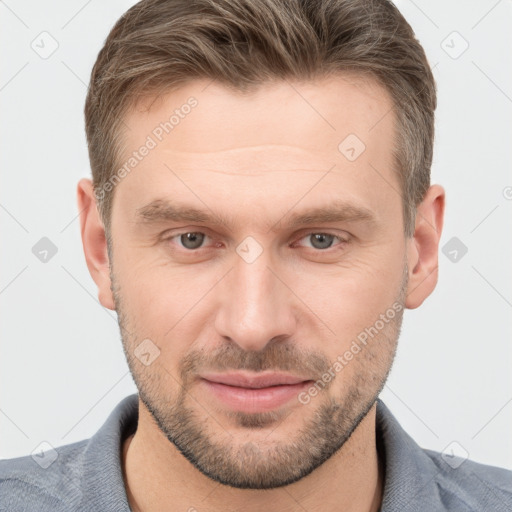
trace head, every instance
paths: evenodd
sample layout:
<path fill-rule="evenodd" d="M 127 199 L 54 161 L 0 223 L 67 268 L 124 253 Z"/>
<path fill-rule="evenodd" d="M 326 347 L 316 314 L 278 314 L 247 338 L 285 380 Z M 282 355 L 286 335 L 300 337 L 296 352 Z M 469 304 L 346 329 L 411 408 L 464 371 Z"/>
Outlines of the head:
<path fill-rule="evenodd" d="M 242 488 L 273 488 L 302 479 L 341 449 L 374 405 L 392 366 L 404 309 L 418 307 L 433 290 L 437 279 L 437 254 L 444 209 L 443 188 L 430 185 L 436 99 L 434 80 L 423 50 L 406 21 L 391 3 L 384 1 L 199 0 L 195 2 L 151 0 L 134 5 L 114 26 L 94 65 L 85 108 L 86 126 L 93 180 L 81 180 L 78 190 L 82 235 L 87 263 L 104 306 L 117 311 L 125 354 L 143 405 L 163 434 L 200 472 L 224 484 Z M 225 404 L 202 379 L 208 372 L 287 372 L 308 381 L 292 399 L 277 407 L 249 411 Z"/>

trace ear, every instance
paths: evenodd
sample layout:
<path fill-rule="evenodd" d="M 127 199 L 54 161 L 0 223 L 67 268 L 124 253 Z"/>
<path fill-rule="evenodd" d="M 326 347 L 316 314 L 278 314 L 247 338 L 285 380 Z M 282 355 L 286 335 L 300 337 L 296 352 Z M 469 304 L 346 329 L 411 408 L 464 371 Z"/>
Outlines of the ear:
<path fill-rule="evenodd" d="M 407 241 L 407 256 L 409 272 L 409 279 L 405 306 L 410 309 L 418 308 L 433 291 L 437 283 L 438 275 L 438 249 L 443 225 L 445 202 L 445 190 L 439 185 L 433 185 L 428 190 L 423 200 L 417 208 L 414 236 Z"/>
<path fill-rule="evenodd" d="M 115 310 L 114 301 L 111 289 L 110 269 L 105 230 L 98 211 L 93 185 L 90 179 L 83 178 L 79 182 L 77 188 L 77 199 L 79 211 L 82 243 L 85 257 L 89 271 L 98 288 L 98 298 L 101 304 L 108 309 Z"/>

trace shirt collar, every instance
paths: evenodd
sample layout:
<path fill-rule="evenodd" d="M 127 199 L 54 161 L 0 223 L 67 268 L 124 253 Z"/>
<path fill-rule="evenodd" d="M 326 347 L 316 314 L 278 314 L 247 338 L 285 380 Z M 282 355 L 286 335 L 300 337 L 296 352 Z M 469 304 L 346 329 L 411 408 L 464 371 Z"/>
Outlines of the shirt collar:
<path fill-rule="evenodd" d="M 115 408 L 102 426 L 90 440 L 84 454 L 84 480 L 83 484 L 85 503 L 89 510 L 115 510 L 121 512 L 130 512 L 122 471 L 122 449 L 124 440 L 136 431 L 138 419 L 138 394 L 133 394 L 124 398 Z"/>
<path fill-rule="evenodd" d="M 377 442 L 380 449 L 379 456 L 383 457 L 385 469 L 384 490 L 381 512 L 391 512 L 397 510 L 406 510 L 412 512 L 427 510 L 430 505 L 434 511 L 439 504 L 438 493 L 435 478 L 440 471 L 430 458 L 425 454 L 423 450 L 404 430 L 382 400 L 377 399 L 376 430 Z"/>

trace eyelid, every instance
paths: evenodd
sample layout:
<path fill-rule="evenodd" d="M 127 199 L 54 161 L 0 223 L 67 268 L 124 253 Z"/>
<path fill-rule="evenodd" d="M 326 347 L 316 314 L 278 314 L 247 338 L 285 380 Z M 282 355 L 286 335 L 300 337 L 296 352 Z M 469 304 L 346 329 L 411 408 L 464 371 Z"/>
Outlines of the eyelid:
<path fill-rule="evenodd" d="M 197 233 L 205 235 L 205 237 L 209 238 L 213 241 L 213 237 L 208 234 L 208 230 L 204 228 L 199 229 L 188 229 L 182 230 L 178 232 L 172 233 L 166 232 L 161 235 L 161 240 L 169 242 L 174 239 L 178 238 L 182 235 L 189 233 Z M 186 250 L 191 253 L 193 252 L 197 252 L 208 247 L 202 246 L 197 249 L 187 249 L 182 246 L 178 246 L 181 248 Z"/>
<path fill-rule="evenodd" d="M 348 233 L 345 233 L 345 236 L 333 232 L 329 230 L 313 229 L 314 230 L 309 230 L 303 233 L 297 238 L 297 242 L 305 238 L 314 234 L 320 234 L 332 236 L 338 239 L 340 243 L 336 245 L 323 250 L 315 249 L 320 252 L 327 252 L 334 247 L 344 244 L 349 242 L 350 237 L 349 237 Z"/>
<path fill-rule="evenodd" d="M 336 247 L 350 242 L 350 235 L 344 231 L 345 236 L 336 233 L 328 229 L 323 230 L 321 229 L 311 229 L 299 232 L 299 234 L 294 236 L 295 241 L 290 246 L 295 246 L 300 241 L 305 238 L 314 234 L 322 234 L 332 236 L 338 239 L 339 243 L 326 249 L 317 249 L 310 247 L 307 248 L 320 252 L 328 252 Z M 169 233 L 169 231 L 161 235 L 161 240 L 169 242 L 174 239 L 188 233 L 199 233 L 204 235 L 214 241 L 214 237 L 210 234 L 208 228 L 198 227 L 200 228 L 183 229 L 178 232 Z M 190 253 L 197 252 L 208 249 L 208 246 L 203 245 L 196 249 L 187 249 L 180 245 L 177 246 L 185 250 Z"/>

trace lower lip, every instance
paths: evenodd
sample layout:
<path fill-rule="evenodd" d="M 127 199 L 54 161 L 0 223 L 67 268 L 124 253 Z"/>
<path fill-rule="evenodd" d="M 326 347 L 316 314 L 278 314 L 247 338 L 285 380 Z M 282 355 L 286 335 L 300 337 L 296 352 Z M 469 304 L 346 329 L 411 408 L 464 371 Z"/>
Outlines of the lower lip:
<path fill-rule="evenodd" d="M 310 385 L 312 381 L 306 381 L 291 385 L 281 385 L 256 389 L 231 386 L 202 379 L 200 380 L 214 396 L 229 407 L 238 411 L 253 413 L 269 411 L 285 404 L 294 398 L 297 398 L 298 394 Z"/>

